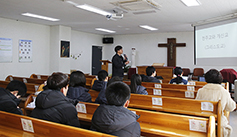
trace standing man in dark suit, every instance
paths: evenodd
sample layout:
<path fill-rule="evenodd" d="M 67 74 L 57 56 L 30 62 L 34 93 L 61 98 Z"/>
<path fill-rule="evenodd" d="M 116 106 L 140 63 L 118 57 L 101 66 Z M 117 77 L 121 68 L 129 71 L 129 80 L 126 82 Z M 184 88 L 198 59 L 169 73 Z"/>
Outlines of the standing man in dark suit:
<path fill-rule="evenodd" d="M 124 57 L 120 56 L 124 53 L 123 52 L 122 46 L 118 45 L 119 46 L 116 46 L 114 50 L 115 50 L 116 54 L 113 56 L 112 61 L 112 77 L 117 76 L 119 76 L 122 80 L 124 75 L 124 69 L 123 71 L 124 67 L 130 62 L 127 60 L 127 56 L 125 54 Z"/>

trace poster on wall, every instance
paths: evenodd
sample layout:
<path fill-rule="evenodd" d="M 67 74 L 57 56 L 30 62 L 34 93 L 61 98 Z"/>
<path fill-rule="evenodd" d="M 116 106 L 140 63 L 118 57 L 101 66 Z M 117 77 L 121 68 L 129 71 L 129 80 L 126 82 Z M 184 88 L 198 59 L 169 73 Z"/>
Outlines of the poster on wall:
<path fill-rule="evenodd" d="M 19 40 L 19 62 L 32 62 L 32 40 Z"/>
<path fill-rule="evenodd" d="M 0 38 L 0 62 L 12 62 L 12 39 L 8 38 Z"/>
<path fill-rule="evenodd" d="M 61 51 L 60 55 L 62 55 L 59 57 L 69 58 L 70 52 L 70 42 L 68 41 L 61 41 Z"/>

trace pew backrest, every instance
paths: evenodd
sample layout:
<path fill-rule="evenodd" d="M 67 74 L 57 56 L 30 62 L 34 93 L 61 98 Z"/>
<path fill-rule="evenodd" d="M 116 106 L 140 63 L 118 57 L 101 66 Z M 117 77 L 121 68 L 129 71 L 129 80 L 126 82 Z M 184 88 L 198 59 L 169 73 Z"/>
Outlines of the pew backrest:
<path fill-rule="evenodd" d="M 105 137 L 109 137 L 112 135 L 109 135 L 101 133 L 79 128 L 61 124 L 56 123 L 48 121 L 37 119 L 25 116 L 13 114 L 1 111 L 0 112 L 0 127 L 5 127 L 12 130 L 10 131 L 5 131 L 7 136 L 41 136 L 39 137 L 48 136 L 70 136 L 74 137 L 79 136 L 88 136 L 92 137 L 96 136 Z M 3 134 L 2 128 L 1 129 L 1 134 Z"/>
<path fill-rule="evenodd" d="M 36 92 L 39 86 L 39 84 L 25 83 L 25 84 L 27 88 L 27 90 L 26 94 L 31 94 Z M 1 81 L 0 79 L 0 87 L 6 88 L 9 83 L 11 82 L 9 81 Z"/>
<path fill-rule="evenodd" d="M 26 83 L 41 84 L 42 84 L 46 81 L 42 79 L 33 78 L 19 77 L 9 75 L 5 80 L 6 81 L 18 80 L 23 82 Z"/>
<path fill-rule="evenodd" d="M 170 114 L 159 112 L 146 111 L 146 110 L 133 109 L 129 108 L 129 110 L 135 113 L 141 117 L 138 120 L 139 124 L 140 123 L 142 135 L 153 136 L 161 135 L 170 136 L 210 136 L 214 137 L 215 135 L 215 120 L 214 116 L 210 116 L 209 118 L 203 118 L 191 116 L 187 116 L 174 114 Z M 83 108 L 87 110 L 85 111 L 78 111 L 78 115 L 79 119 L 87 122 L 91 122 L 91 121 L 93 114 L 99 105 L 99 104 L 90 103 L 84 102 L 79 102 L 79 108 Z M 201 124 L 201 122 L 203 127 L 202 129 L 203 131 L 196 132 L 192 131 L 193 129 L 190 130 L 190 124 L 192 124 L 192 122 L 197 122 L 194 124 Z"/>

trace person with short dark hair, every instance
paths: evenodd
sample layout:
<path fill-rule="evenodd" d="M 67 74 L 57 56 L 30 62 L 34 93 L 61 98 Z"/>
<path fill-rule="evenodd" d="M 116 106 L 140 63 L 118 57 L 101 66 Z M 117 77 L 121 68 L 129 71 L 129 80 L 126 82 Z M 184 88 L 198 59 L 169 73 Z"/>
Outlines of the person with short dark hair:
<path fill-rule="evenodd" d="M 108 79 L 108 72 L 104 70 L 102 70 L 98 72 L 98 80 L 95 80 L 93 85 L 92 88 L 93 90 L 100 91 L 104 89 L 106 89 L 106 87 Z"/>
<path fill-rule="evenodd" d="M 140 94 L 148 95 L 148 91 L 147 93 L 146 88 L 141 85 L 142 81 L 142 79 L 140 75 L 138 74 L 133 74 L 131 78 L 131 82 L 130 86 L 131 90 L 131 93 Z"/>
<path fill-rule="evenodd" d="M 86 79 L 84 73 L 80 71 L 76 71 L 72 72 L 70 76 L 69 87 L 67 94 L 67 97 L 71 99 L 76 99 L 83 102 L 92 102 L 91 99 L 91 95 L 87 92 L 90 91 L 86 88 L 85 87 L 86 83 Z"/>
<path fill-rule="evenodd" d="M 23 115 L 22 110 L 18 107 L 21 101 L 19 98 L 22 96 L 24 96 L 27 90 L 27 89 L 26 85 L 22 82 L 17 80 L 13 80 L 7 85 L 6 89 L 0 87 L 0 110 L 3 111 L 12 113 L 17 114 Z"/>
<path fill-rule="evenodd" d="M 146 72 L 147 76 L 143 76 L 143 81 L 146 82 L 151 82 L 160 83 L 160 80 L 156 78 L 156 71 L 154 67 L 153 66 L 149 66 L 146 68 Z"/>
<path fill-rule="evenodd" d="M 37 96 L 36 101 L 36 108 L 32 111 L 31 115 L 32 117 L 50 121 L 72 126 L 79 127 L 80 127 L 80 123 L 78 118 L 77 116 L 77 112 L 75 106 L 78 102 L 77 100 L 72 100 L 66 97 L 66 96 L 68 89 L 68 76 L 62 73 L 58 72 L 54 73 L 50 76 L 49 77 L 47 81 L 47 89 L 43 91 Z"/>
<path fill-rule="evenodd" d="M 174 69 L 174 73 L 176 76 L 176 78 L 171 79 L 170 84 L 182 84 L 187 85 L 188 81 L 182 78 L 183 72 L 183 71 L 181 67 L 177 67 Z"/>
<path fill-rule="evenodd" d="M 112 77 L 117 76 L 119 76 L 122 80 L 124 75 L 124 69 L 123 71 L 124 67 L 130 62 L 127 60 L 127 56 L 125 54 L 123 58 L 122 56 L 123 52 L 122 46 L 118 45 L 119 46 L 116 46 L 114 50 L 115 50 L 116 54 L 113 56 L 112 61 Z"/>
<path fill-rule="evenodd" d="M 140 137 L 140 124 L 136 120 L 140 117 L 126 108 L 129 106 L 130 93 L 130 89 L 128 85 L 120 81 L 117 82 L 114 82 L 107 87 L 105 95 L 108 102 L 108 105 L 103 104 L 98 107 L 94 113 L 93 117 L 92 118 L 92 130 L 96 130 L 97 131 L 122 137 Z"/>
<path fill-rule="evenodd" d="M 205 75 L 205 77 L 207 84 L 198 90 L 196 97 L 197 100 L 202 100 L 217 101 L 215 102 L 220 101 L 221 103 L 222 109 L 222 113 L 221 120 L 223 131 L 223 136 L 225 137 L 229 137 L 231 133 L 232 129 L 230 125 L 229 124 L 228 120 L 225 116 L 224 114 L 224 110 L 229 112 L 234 110 L 236 108 L 236 104 L 231 97 L 228 91 L 223 87 L 222 87 L 221 83 L 223 79 L 222 75 L 221 74 L 218 70 L 214 69 L 210 69 Z"/>
<path fill-rule="evenodd" d="M 98 95 L 98 96 L 95 101 L 95 103 L 102 104 L 107 104 L 107 100 L 105 96 L 105 94 L 106 88 L 102 89 Z M 108 82 L 106 87 L 110 85 L 112 83 L 117 81 L 121 81 L 121 79 L 117 76 L 115 76 L 111 78 Z"/>

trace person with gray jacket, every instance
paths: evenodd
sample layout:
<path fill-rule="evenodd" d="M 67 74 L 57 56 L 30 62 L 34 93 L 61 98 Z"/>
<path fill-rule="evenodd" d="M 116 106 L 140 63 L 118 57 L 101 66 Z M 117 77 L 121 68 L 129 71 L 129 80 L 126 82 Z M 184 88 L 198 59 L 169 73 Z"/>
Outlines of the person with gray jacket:
<path fill-rule="evenodd" d="M 94 113 L 92 120 L 92 124 L 91 129 L 96 131 L 105 133 L 121 137 L 140 137 L 140 124 L 136 120 L 140 117 L 128 109 L 127 108 L 129 104 L 130 94 L 130 90 L 129 86 L 122 82 L 118 81 L 113 83 L 107 87 L 105 94 L 108 104 L 108 105 L 104 104 L 100 105 Z"/>

